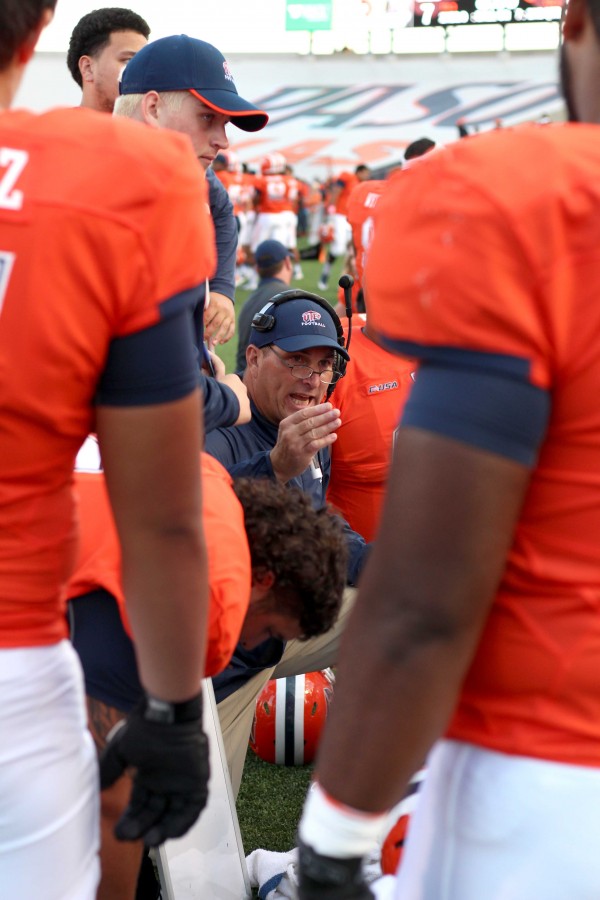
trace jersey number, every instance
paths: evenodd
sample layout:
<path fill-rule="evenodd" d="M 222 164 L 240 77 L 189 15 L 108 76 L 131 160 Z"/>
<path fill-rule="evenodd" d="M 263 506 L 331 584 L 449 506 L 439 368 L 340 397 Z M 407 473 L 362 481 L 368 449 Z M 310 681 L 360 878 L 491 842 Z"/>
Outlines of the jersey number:
<path fill-rule="evenodd" d="M 2 147 L 0 151 L 0 209 L 21 210 L 23 203 L 23 195 L 22 191 L 15 189 L 16 182 L 23 171 L 29 159 L 29 154 L 25 151 Z"/>

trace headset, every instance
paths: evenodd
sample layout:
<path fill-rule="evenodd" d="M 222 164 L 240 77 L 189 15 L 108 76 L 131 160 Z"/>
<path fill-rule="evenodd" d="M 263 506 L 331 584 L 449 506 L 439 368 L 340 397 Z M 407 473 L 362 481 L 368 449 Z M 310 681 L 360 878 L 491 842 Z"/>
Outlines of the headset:
<path fill-rule="evenodd" d="M 349 321 L 348 340 L 346 341 L 340 319 L 329 303 L 323 298 L 310 292 L 299 289 L 294 289 L 283 291 L 277 294 L 258 312 L 254 316 L 251 323 L 251 327 L 258 332 L 263 333 L 271 331 L 276 325 L 276 317 L 273 313 L 267 311 L 275 308 L 283 303 L 294 300 L 305 300 L 319 306 L 327 312 L 335 325 L 337 341 L 340 347 L 348 350 L 350 342 L 352 309 L 349 300 L 353 279 L 349 276 L 343 276 L 340 283 L 344 290 L 346 311 Z M 340 377 L 345 377 L 347 362 L 340 353 L 334 352 L 334 369 L 340 373 Z M 327 386 L 326 398 L 329 399 L 335 387 L 335 383 Z M 341 284 L 344 279 L 349 280 L 349 285 L 345 282 Z"/>

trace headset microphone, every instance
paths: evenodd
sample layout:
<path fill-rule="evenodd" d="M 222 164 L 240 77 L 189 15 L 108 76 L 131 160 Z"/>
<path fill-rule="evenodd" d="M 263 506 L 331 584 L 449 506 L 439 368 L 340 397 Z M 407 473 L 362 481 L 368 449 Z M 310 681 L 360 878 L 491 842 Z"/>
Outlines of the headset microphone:
<path fill-rule="evenodd" d="M 346 349 L 348 350 L 350 345 L 352 330 L 352 289 L 354 285 L 354 278 L 350 275 L 346 274 L 341 276 L 338 282 L 339 286 L 343 289 L 344 295 L 345 310 L 348 321 L 348 331 L 346 343 Z"/>

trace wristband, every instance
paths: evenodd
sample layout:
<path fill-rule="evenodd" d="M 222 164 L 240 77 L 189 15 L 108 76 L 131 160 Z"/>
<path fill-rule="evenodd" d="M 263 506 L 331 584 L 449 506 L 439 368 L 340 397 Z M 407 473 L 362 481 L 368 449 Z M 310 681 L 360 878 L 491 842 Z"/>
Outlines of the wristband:
<path fill-rule="evenodd" d="M 142 714 L 145 720 L 163 724 L 172 724 L 196 721 L 202 717 L 203 704 L 202 699 L 202 692 L 187 701 L 173 703 L 159 699 L 147 693 L 143 701 Z"/>
<path fill-rule="evenodd" d="M 337 801 L 323 790 L 316 782 L 309 792 L 299 826 L 299 835 L 303 843 L 313 848 L 316 852 L 325 856 L 343 858 L 365 856 L 378 843 L 388 822 L 388 812 L 373 814 L 351 808 Z"/>

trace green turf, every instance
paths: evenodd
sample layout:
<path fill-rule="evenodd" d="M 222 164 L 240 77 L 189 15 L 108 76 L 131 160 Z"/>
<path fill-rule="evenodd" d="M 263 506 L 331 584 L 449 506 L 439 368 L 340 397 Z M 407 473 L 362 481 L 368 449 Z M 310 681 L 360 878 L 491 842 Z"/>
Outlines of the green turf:
<path fill-rule="evenodd" d="M 310 780 L 312 766 L 280 766 L 262 761 L 249 749 L 237 803 L 237 809 L 244 849 L 246 855 L 256 848 L 285 852 L 296 846 L 296 829 Z"/>

